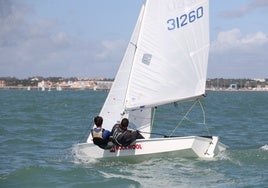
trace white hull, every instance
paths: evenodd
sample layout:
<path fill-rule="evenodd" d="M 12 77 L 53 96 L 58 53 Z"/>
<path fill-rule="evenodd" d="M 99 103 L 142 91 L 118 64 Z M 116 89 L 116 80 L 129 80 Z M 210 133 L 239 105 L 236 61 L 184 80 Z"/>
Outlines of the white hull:
<path fill-rule="evenodd" d="M 115 149 L 108 150 L 104 150 L 100 148 L 92 143 L 82 143 L 77 145 L 77 153 L 79 157 L 99 158 L 123 157 L 126 156 L 142 156 L 156 154 L 172 154 L 176 156 L 185 157 L 213 158 L 217 154 L 225 150 L 228 147 L 218 141 L 218 137 L 214 136 L 212 138 L 208 137 L 189 136 L 187 137 L 182 137 L 160 138 L 144 139 L 138 140 L 130 146 L 126 147 L 118 147 Z"/>

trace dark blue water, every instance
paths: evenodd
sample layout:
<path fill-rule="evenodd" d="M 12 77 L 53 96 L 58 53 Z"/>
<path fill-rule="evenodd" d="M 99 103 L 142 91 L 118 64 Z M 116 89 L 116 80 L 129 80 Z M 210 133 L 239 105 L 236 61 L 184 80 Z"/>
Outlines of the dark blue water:
<path fill-rule="evenodd" d="M 268 92 L 208 92 L 208 96 L 202 100 L 206 118 L 206 127 L 202 123 L 204 122 L 201 109 L 199 104 L 187 117 L 183 125 L 178 125 L 178 120 L 189 105 L 167 105 L 158 109 L 156 121 L 154 128 L 154 133 L 170 134 L 177 125 L 174 135 L 203 135 L 208 134 L 219 135 L 223 143 L 229 146 L 229 150 L 212 160 L 172 158 L 161 157 L 144 160 L 133 159 L 121 161 L 117 160 L 106 160 L 102 161 L 94 160 L 83 161 L 76 159 L 74 148 L 75 144 L 84 141 L 89 131 L 94 116 L 98 114 L 107 94 L 106 92 L 79 91 L 53 91 L 49 92 L 13 90 L 0 90 L 0 187 L 24 187 L 28 188 L 35 187 L 79 187 L 177 187 L 267 187 L 268 181 Z"/>

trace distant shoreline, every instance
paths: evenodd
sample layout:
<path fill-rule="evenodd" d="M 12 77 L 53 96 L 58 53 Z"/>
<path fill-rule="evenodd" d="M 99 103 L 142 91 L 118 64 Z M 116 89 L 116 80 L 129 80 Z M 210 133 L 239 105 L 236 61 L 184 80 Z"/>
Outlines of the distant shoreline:
<path fill-rule="evenodd" d="M 4 87 L 0 87 L 0 90 L 26 90 L 30 91 L 30 90 L 45 91 L 77 91 L 86 90 L 90 90 L 94 91 L 94 89 L 90 88 L 82 88 L 78 87 L 76 88 L 64 87 L 60 90 L 57 89 L 56 87 L 44 88 L 44 90 L 42 90 L 42 88 L 35 86 L 6 86 Z M 260 88 L 246 89 L 248 88 L 237 89 L 213 88 L 206 88 L 206 91 L 217 92 L 268 92 L 268 89 L 266 88 Z M 95 89 L 98 91 L 109 91 L 109 89 Z"/>
<path fill-rule="evenodd" d="M 102 78 L 94 79 L 86 78 L 88 79 L 73 78 L 51 77 L 47 78 L 39 77 L 34 77 L 22 80 L 14 78 L 8 77 L 6 78 L 0 77 L 0 89 L 11 89 L 34 90 L 59 90 L 57 91 L 64 90 L 94 90 L 109 91 L 112 86 L 114 79 Z M 268 79 L 230 79 L 216 78 L 214 79 L 207 79 L 205 87 L 207 91 L 268 91 Z"/>
<path fill-rule="evenodd" d="M 206 91 L 219 92 L 268 92 L 268 89 L 255 89 L 257 88 L 251 89 L 208 89 L 210 88 L 206 89 Z"/>
<path fill-rule="evenodd" d="M 3 87 L 0 87 L 0 90 L 25 90 L 32 91 L 30 90 L 39 91 L 64 91 L 62 90 L 67 91 L 73 91 L 78 90 L 76 91 L 86 90 L 90 90 L 94 91 L 94 89 L 90 88 L 82 88 L 78 87 L 78 88 L 71 87 L 61 88 L 60 90 L 55 87 L 46 88 L 42 89 L 42 88 L 35 86 L 30 86 L 32 87 L 26 86 L 7 86 Z M 109 89 L 97 89 L 95 90 L 102 91 L 109 91 Z"/>

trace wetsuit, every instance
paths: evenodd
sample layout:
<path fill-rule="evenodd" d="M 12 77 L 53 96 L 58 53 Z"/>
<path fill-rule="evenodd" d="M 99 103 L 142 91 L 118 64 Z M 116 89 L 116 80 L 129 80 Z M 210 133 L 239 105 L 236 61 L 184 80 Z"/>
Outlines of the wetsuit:
<path fill-rule="evenodd" d="M 137 139 L 143 139 L 144 137 L 137 131 L 133 131 L 121 128 L 120 125 L 121 124 L 117 124 L 113 127 L 112 131 L 113 139 L 114 139 L 114 143 L 121 146 L 127 146 L 134 142 Z"/>

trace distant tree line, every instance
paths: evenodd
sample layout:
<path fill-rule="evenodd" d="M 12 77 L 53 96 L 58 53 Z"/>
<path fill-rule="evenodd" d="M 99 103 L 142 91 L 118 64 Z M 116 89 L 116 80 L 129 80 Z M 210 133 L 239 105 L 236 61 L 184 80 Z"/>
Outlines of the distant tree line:
<path fill-rule="evenodd" d="M 206 83 L 206 87 L 209 88 L 227 88 L 232 84 L 236 84 L 238 89 L 241 88 L 255 88 L 258 86 L 265 87 L 263 86 L 268 85 L 268 79 L 229 79 L 219 78 L 216 78 L 212 79 L 208 79 Z"/>

